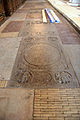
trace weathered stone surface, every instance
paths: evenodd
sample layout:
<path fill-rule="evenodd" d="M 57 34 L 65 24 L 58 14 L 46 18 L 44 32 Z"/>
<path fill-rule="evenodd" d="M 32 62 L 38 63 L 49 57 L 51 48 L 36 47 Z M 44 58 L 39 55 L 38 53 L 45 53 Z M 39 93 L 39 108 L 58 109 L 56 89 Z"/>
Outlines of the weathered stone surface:
<path fill-rule="evenodd" d="M 15 61 L 17 54 L 18 49 L 20 44 L 21 38 L 20 37 L 18 38 L 3 38 L 1 39 L 0 37 L 0 80 L 10 80 L 11 74 Z"/>
<path fill-rule="evenodd" d="M 17 21 L 21 21 L 25 20 L 26 17 L 26 13 L 15 13 L 8 19 L 10 20 L 14 21 L 13 20 Z"/>
<path fill-rule="evenodd" d="M 26 19 L 41 19 L 41 13 L 29 13 L 28 15 L 27 13 Z"/>
<path fill-rule="evenodd" d="M 57 35 L 55 36 L 57 37 L 46 37 L 42 36 L 38 37 L 31 37 L 27 36 L 22 39 L 22 40 L 18 54 L 11 78 L 11 79 L 8 84 L 8 87 L 18 87 L 35 88 L 69 88 L 78 87 L 78 82 L 73 69 L 71 65 L 70 61 L 67 55 L 63 50 L 61 44 L 59 43 L 59 39 Z"/>
<path fill-rule="evenodd" d="M 22 26 L 23 22 L 24 21 L 11 21 L 4 29 L 2 32 L 2 33 L 13 32 L 19 32 Z"/>
<path fill-rule="evenodd" d="M 0 120 L 33 120 L 33 116 L 32 118 L 33 112 L 33 102 L 34 94 L 34 90 L 17 89 L 0 89 Z"/>
<path fill-rule="evenodd" d="M 70 44 L 72 45 L 64 45 L 64 49 L 66 50 L 69 55 L 71 62 L 75 71 L 78 78 L 80 84 L 80 45 L 74 45 Z M 76 60 L 76 58 L 77 58 L 77 59 Z"/>
<path fill-rule="evenodd" d="M 30 22 L 32 23 L 25 21 L 24 25 L 20 33 L 19 32 L 19 36 L 24 37 L 30 35 L 28 36 L 33 36 L 33 37 L 37 36 L 41 37 L 39 36 L 48 36 L 53 37 L 51 36 L 55 37 L 57 35 L 55 25 L 53 24 L 46 24 L 40 23 L 36 22 L 38 23 Z M 25 28 L 26 28 L 26 29 L 25 30 Z"/>

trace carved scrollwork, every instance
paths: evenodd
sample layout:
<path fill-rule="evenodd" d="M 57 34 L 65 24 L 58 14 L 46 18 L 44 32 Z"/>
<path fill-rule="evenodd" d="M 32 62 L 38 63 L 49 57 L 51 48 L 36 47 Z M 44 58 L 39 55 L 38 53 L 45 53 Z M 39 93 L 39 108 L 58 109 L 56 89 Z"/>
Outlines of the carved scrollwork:
<path fill-rule="evenodd" d="M 55 73 L 55 75 L 54 80 L 59 83 L 61 84 L 65 84 L 70 83 L 70 82 L 72 78 L 72 76 L 69 72 L 65 71 L 61 71 L 63 72 L 59 72 Z"/>

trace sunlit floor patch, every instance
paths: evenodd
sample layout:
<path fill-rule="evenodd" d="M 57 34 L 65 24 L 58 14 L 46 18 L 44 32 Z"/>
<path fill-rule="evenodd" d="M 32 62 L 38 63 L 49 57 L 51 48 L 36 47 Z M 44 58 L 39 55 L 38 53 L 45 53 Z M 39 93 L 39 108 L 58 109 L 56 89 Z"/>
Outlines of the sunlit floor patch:
<path fill-rule="evenodd" d="M 7 85 L 8 81 L 4 80 L 0 80 L 0 88 L 5 88 Z"/>

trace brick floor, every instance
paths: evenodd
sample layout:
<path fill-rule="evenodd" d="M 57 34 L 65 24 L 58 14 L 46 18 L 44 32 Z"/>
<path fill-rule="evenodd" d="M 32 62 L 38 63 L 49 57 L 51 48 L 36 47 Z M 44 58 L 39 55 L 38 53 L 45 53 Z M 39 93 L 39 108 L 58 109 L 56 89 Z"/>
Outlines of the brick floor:
<path fill-rule="evenodd" d="M 0 80 L 0 88 L 5 88 L 7 86 L 7 82 L 9 81 L 4 80 Z"/>
<path fill-rule="evenodd" d="M 35 90 L 34 106 L 34 120 L 80 120 L 80 89 L 78 88 L 74 89 L 43 89 Z"/>

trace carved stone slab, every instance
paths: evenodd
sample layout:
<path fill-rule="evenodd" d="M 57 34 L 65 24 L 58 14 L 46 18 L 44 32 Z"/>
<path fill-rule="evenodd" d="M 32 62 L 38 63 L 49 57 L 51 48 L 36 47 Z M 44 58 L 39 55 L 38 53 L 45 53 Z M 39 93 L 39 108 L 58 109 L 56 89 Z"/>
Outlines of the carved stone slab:
<path fill-rule="evenodd" d="M 54 24 L 44 24 L 37 21 L 36 22 L 32 21 L 34 22 L 28 22 L 26 20 L 23 26 L 23 28 L 19 34 L 20 37 L 24 37 L 28 35 L 29 36 L 34 36 L 32 37 L 39 36 L 39 37 L 42 36 L 48 36 L 53 37 L 51 36 L 55 37 L 57 34 L 56 29 Z M 25 30 L 25 28 L 26 28 L 26 29 Z"/>
<path fill-rule="evenodd" d="M 12 74 L 11 80 L 8 84 L 8 87 L 18 87 L 35 88 L 69 88 L 78 87 L 78 82 L 75 74 L 69 59 L 65 52 L 64 51 L 60 43 L 59 44 L 59 39 L 57 35 L 53 37 L 48 36 L 50 37 L 43 36 L 39 37 L 33 37 L 27 36 L 23 38 L 21 44 L 16 61 L 14 67 Z"/>

